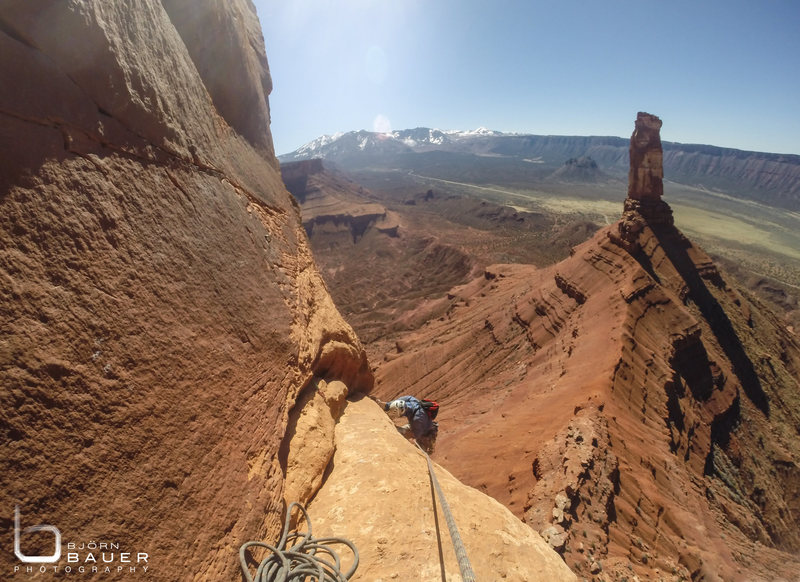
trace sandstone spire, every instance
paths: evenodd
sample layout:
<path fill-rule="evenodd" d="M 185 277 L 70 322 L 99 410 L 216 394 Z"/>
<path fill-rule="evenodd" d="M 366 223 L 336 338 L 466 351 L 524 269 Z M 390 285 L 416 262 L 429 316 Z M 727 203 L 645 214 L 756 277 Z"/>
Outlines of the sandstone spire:
<path fill-rule="evenodd" d="M 671 207 L 662 200 L 663 190 L 663 154 L 660 136 L 661 120 L 657 116 L 639 111 L 635 124 L 635 128 L 630 140 L 630 161 L 628 195 L 624 205 L 624 213 L 618 227 L 618 232 L 609 232 L 610 239 L 631 252 L 638 250 L 638 235 L 647 224 L 653 225 L 658 224 L 671 226 L 674 224 Z"/>
<path fill-rule="evenodd" d="M 639 112 L 635 124 L 635 129 L 631 137 L 630 146 L 630 164 L 628 190 L 628 198 L 636 200 L 658 202 L 663 194 L 663 155 L 660 134 L 662 122 L 658 117 L 644 112 Z"/>

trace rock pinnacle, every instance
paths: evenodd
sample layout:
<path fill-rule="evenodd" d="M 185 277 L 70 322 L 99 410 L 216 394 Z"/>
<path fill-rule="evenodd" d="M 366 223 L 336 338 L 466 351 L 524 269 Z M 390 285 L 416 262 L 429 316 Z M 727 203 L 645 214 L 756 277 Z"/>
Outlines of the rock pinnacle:
<path fill-rule="evenodd" d="M 618 227 L 618 233 L 608 233 L 611 240 L 632 252 L 637 251 L 639 234 L 646 225 L 664 225 L 672 227 L 674 223 L 672 211 L 668 204 L 662 200 L 663 190 L 663 153 L 660 136 L 661 120 L 657 116 L 639 111 L 635 124 L 635 128 L 630 140 L 630 161 L 628 193 L 624 206 L 624 213 Z"/>
<path fill-rule="evenodd" d="M 663 194 L 663 155 L 660 134 L 662 122 L 658 117 L 644 112 L 639 112 L 635 124 L 635 128 L 630 141 L 630 164 L 628 190 L 628 198 L 635 200 L 659 202 Z"/>

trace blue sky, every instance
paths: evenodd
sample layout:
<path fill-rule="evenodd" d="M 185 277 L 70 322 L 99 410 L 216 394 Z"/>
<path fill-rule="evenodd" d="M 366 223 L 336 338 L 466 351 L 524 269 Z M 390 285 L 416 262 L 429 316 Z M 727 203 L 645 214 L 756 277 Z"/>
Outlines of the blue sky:
<path fill-rule="evenodd" d="M 752 150 L 800 154 L 800 0 L 655 1 L 587 0 L 518 1 L 436 0 L 254 0 L 261 20 L 274 87 L 270 100 L 276 153 L 286 153 L 323 134 L 362 129 L 381 130 L 426 126 L 444 129 L 474 129 L 478 127 L 537 134 L 629 136 L 638 110 L 658 115 L 663 119 L 662 139 L 687 143 L 701 143 Z"/>

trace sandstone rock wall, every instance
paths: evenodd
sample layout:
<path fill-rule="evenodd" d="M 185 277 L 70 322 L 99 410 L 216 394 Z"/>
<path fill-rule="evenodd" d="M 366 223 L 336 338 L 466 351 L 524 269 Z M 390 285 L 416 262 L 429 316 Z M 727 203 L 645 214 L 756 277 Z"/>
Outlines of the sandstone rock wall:
<path fill-rule="evenodd" d="M 19 504 L 23 527 L 45 523 L 58 527 L 65 543 L 114 542 L 123 551 L 148 553 L 150 577 L 157 580 L 238 579 L 236 552 L 243 540 L 274 535 L 282 518 L 284 471 L 278 453 L 296 396 L 315 376 L 344 380 L 351 389 L 368 389 L 372 380 L 358 339 L 337 313 L 313 262 L 297 207 L 282 185 L 268 130 L 269 74 L 251 2 L 89 1 L 74 2 L 5 1 L 0 16 L 0 260 L 0 440 L 0 546 L 13 549 L 13 510 Z M 29 554 L 51 554 L 52 536 L 27 534 L 22 549 Z M 5 578 L 19 561 L 5 549 L 0 556 L 0 570 Z M 236 82 L 227 86 L 212 65 L 215 59 Z"/>
<path fill-rule="evenodd" d="M 263 153 L 268 160 L 275 166 L 273 145 L 269 128 L 270 116 L 268 96 L 273 89 L 260 26 L 253 3 L 249 0 L 230 2 L 223 0 L 205 0 L 201 3 L 191 0 L 163 0 L 162 4 L 188 51 L 205 87 L 212 99 L 216 110 L 235 131 Z"/>

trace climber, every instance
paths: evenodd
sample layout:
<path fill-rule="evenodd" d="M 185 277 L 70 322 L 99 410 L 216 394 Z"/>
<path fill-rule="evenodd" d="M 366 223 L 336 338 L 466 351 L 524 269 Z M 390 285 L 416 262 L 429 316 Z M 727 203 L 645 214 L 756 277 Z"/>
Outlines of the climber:
<path fill-rule="evenodd" d="M 408 424 L 398 427 L 398 431 L 407 437 L 412 433 L 418 444 L 428 453 L 432 455 L 438 433 L 438 423 L 434 420 L 438 413 L 439 406 L 437 402 L 425 399 L 418 399 L 412 396 L 403 396 L 389 402 L 385 402 L 375 399 L 391 417 L 396 418 L 404 416 L 409 420 Z"/>

